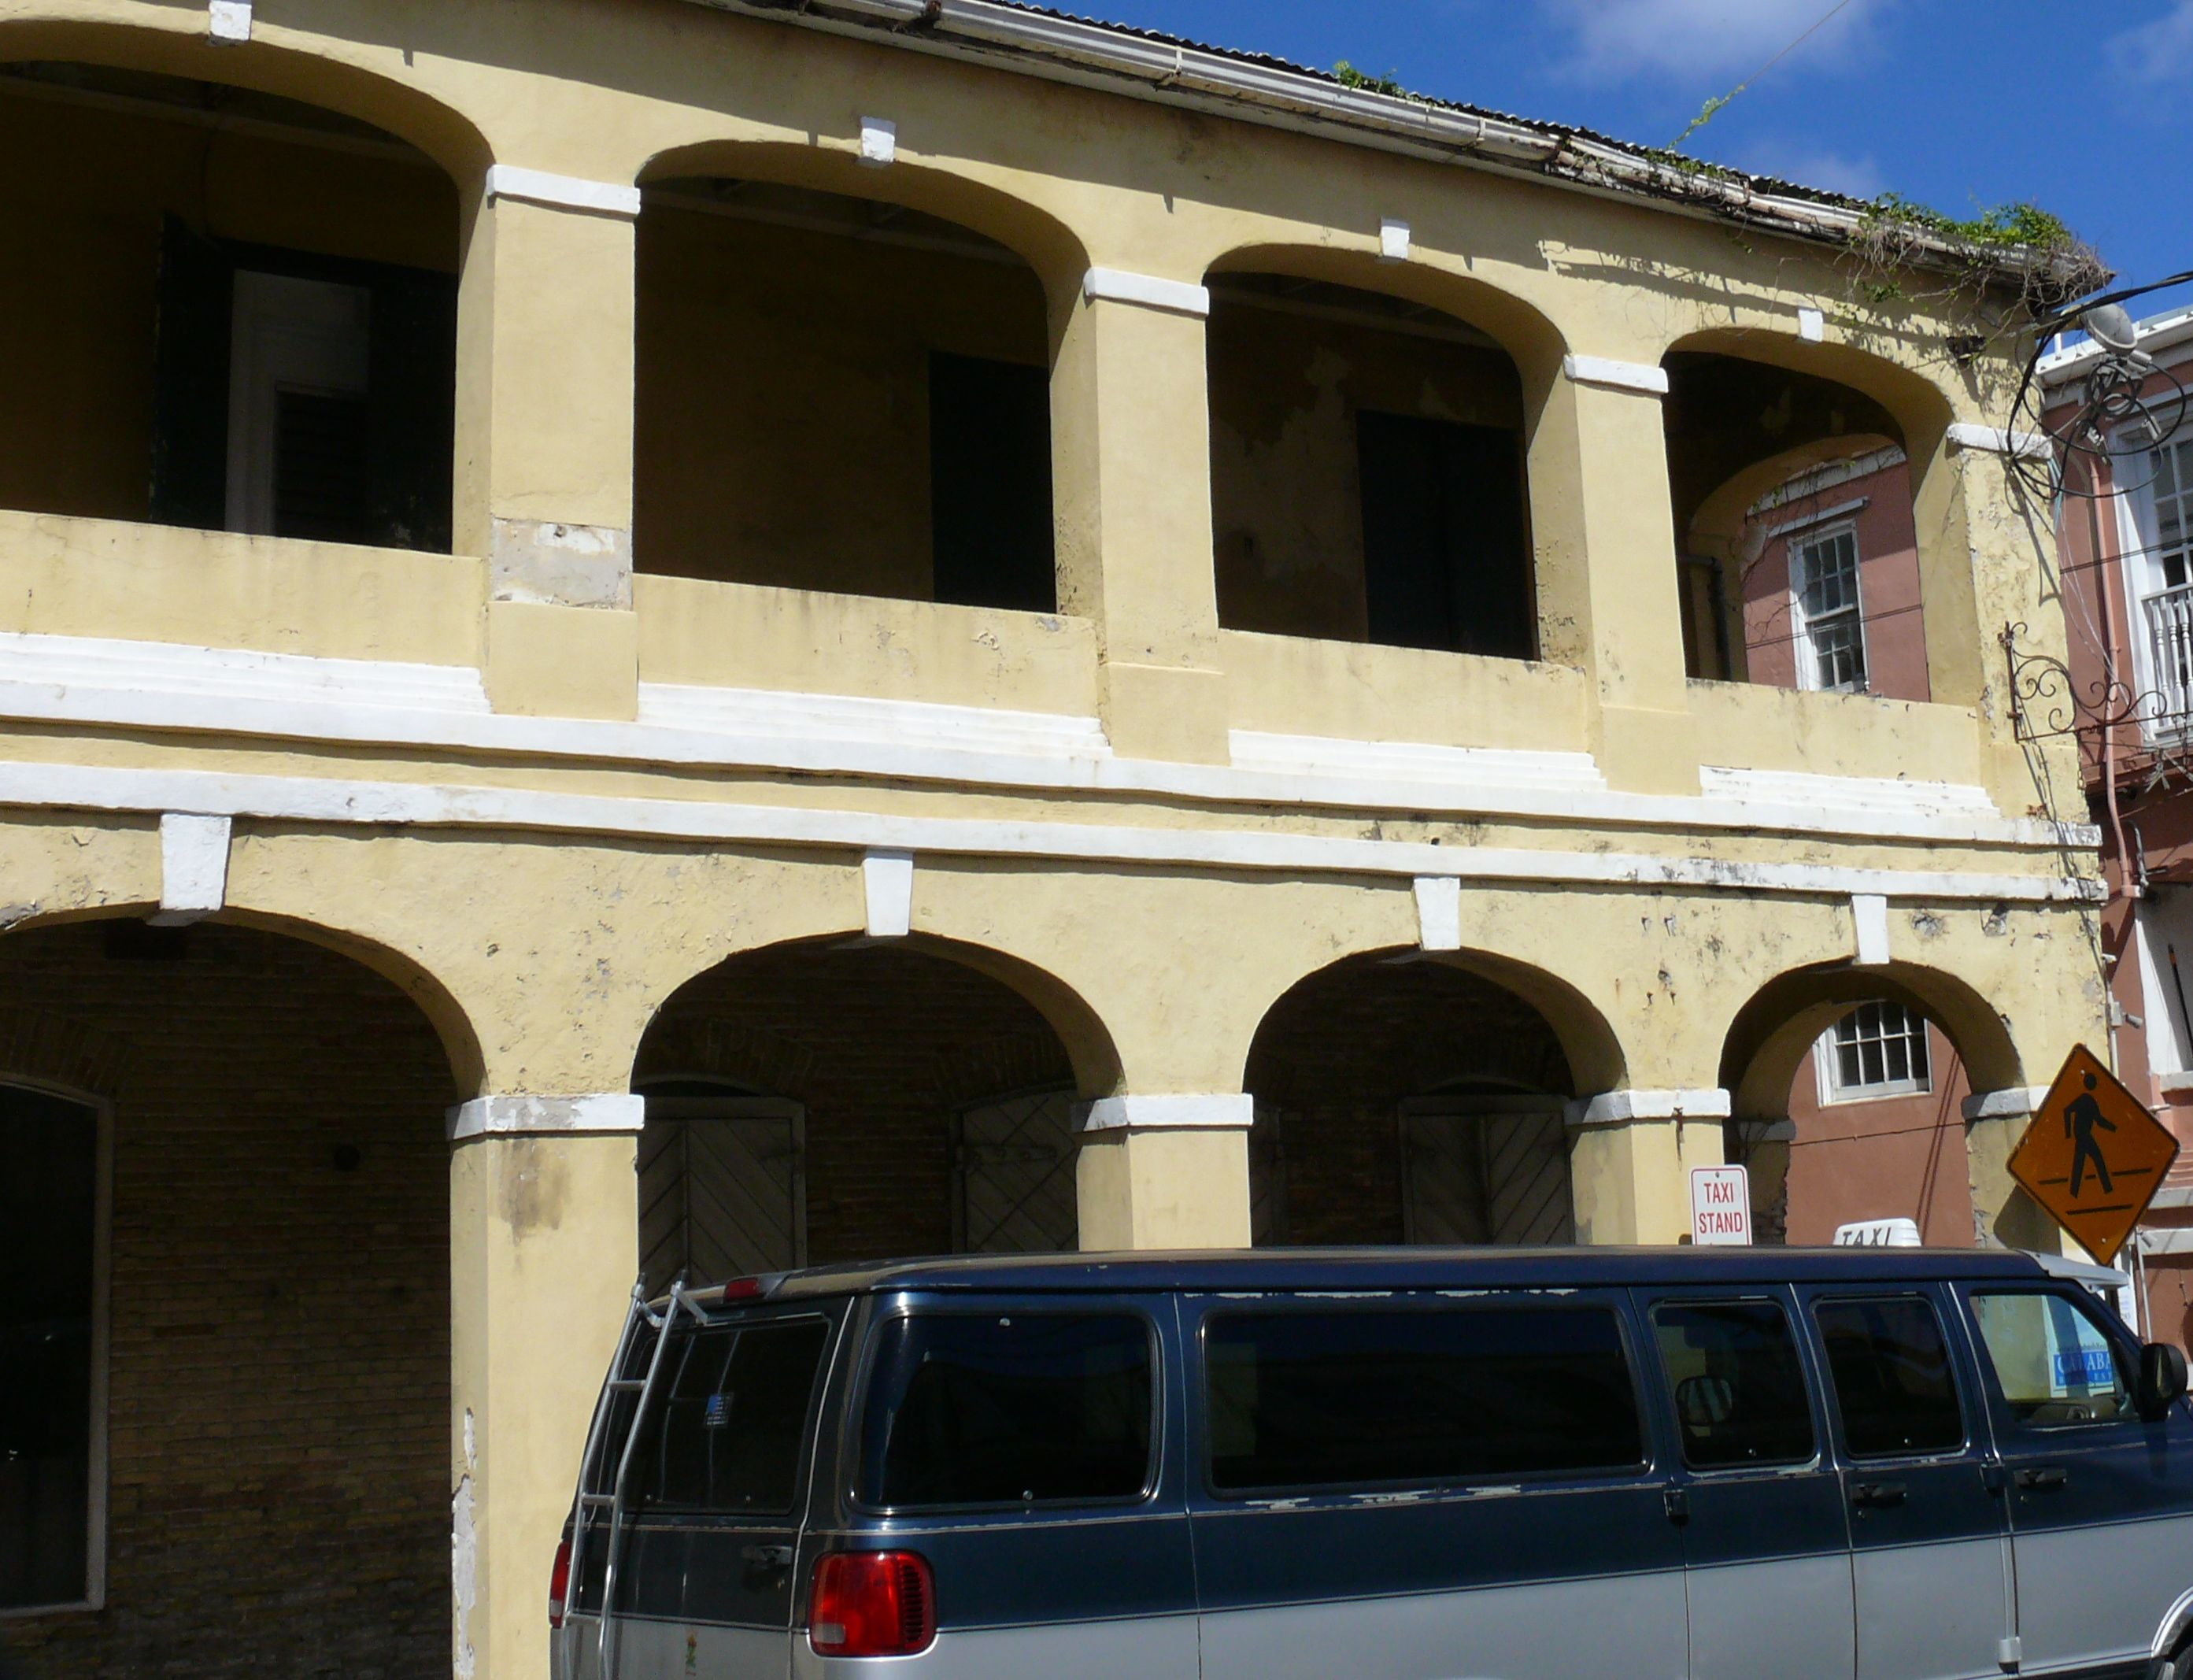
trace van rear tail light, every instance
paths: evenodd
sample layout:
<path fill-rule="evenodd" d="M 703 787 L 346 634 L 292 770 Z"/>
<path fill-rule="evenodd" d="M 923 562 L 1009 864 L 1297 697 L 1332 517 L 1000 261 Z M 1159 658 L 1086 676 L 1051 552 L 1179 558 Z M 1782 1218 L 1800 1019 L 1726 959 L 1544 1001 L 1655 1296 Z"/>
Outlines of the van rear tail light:
<path fill-rule="evenodd" d="M 817 1561 L 810 1597 L 810 1644 L 818 1655 L 849 1657 L 905 1656 L 924 1652 L 935 1640 L 936 1626 L 933 1574 L 926 1559 L 911 1551 L 827 1553 Z"/>
<path fill-rule="evenodd" d="M 553 1561 L 548 1596 L 549 1623 L 552 1631 L 562 1628 L 565 1620 L 572 1551 L 571 1540 L 565 1540 L 559 1543 Z"/>

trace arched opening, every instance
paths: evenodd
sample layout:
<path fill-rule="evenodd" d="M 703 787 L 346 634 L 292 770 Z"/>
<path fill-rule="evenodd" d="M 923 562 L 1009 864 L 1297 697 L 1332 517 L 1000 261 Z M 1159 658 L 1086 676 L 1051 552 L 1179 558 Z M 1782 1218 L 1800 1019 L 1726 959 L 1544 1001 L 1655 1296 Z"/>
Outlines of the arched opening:
<path fill-rule="evenodd" d="M 1928 1246 L 1969 1247 L 1986 1235 L 1977 1228 L 1963 1107 L 1977 1081 L 1984 1090 L 2017 1083 L 2017 1062 L 1998 1020 L 1957 983 L 1925 972 L 1895 966 L 1885 970 L 1818 969 L 1784 977 L 1764 989 L 1737 1018 L 1725 1050 L 1721 1076 L 1733 1099 L 1726 1133 L 1727 1159 L 1750 1167 L 1755 1226 L 1761 1241 L 1826 1245 L 1846 1226 L 1869 1225 L 1881 1241 L 1887 1221 L 1905 1220 Z"/>
<path fill-rule="evenodd" d="M 277 95 L 144 70 L 43 60 L 0 66 L 0 167 L 23 224 L 37 228 L 37 255 L 0 273 L 12 376 L 0 412 L 0 506 L 27 511 L 444 553 L 450 548 L 460 205 L 451 177 L 422 150 L 370 123 Z"/>
<path fill-rule="evenodd" d="M 448 1109 L 461 1094 L 434 1025 L 400 989 L 358 962 L 306 940 L 220 922 L 171 930 L 108 919 L 32 927 L 0 939 L 0 1190 L 9 1203 L 0 1293 L 0 1592 L 13 1643 L 35 1671 L 225 1673 L 239 1663 L 279 1669 L 306 1648 L 342 1650 L 346 1666 L 425 1673 L 448 1663 L 450 1306 Z M 18 1358 L 17 1341 L 43 1328 L 50 1358 Z M 34 1613 L 104 1601 L 106 1616 Z"/>
<path fill-rule="evenodd" d="M 1579 1059 L 1589 1079 L 1604 1058 L 1603 1030 L 1583 1005 L 1563 1013 L 1576 1055 L 1541 1006 L 1561 1008 L 1550 982 L 1532 999 L 1473 968 L 1435 960 L 1371 955 L 1348 959 L 1302 980 L 1274 1004 L 1259 1027 L 1247 1062 L 1246 1086 L 1257 1102 L 1251 1159 L 1255 1240 L 1260 1244 L 1378 1243 L 1567 1243 L 1575 1240 L 1565 1109 L 1577 1091 Z"/>
<path fill-rule="evenodd" d="M 1535 657 L 1537 642 L 1526 462 L 1526 407 L 1522 379 L 1509 352 L 1487 332 L 1430 303 L 1310 274 L 1230 266 L 1207 277 L 1212 303 L 1207 333 L 1215 561 L 1220 625 L 1229 630 L 1519 658 Z"/>
<path fill-rule="evenodd" d="M 1801 690 L 1863 693 L 1920 701 L 1931 697 L 1913 478 L 1904 421 L 1877 397 L 1822 373 L 1708 348 L 1678 349 L 1664 358 L 1670 387 L 1664 410 L 1681 577 L 1686 661 L 1691 677 Z"/>
<path fill-rule="evenodd" d="M 667 1278 L 682 1266 L 707 1279 L 800 1264 L 952 1252 L 1046 1252 L 1077 1246 L 1075 1099 L 1096 1093 L 1107 1075 L 1099 1064 L 1079 1070 L 1068 1039 L 1022 988 L 980 970 L 953 946 L 809 941 L 740 955 L 689 982 L 667 1001 L 642 1040 L 633 1084 L 649 1104 L 641 1145 L 643 1265 Z M 1078 1044 L 1088 1028 L 1067 1024 Z"/>
<path fill-rule="evenodd" d="M 1044 613 L 1056 611 L 1049 382 L 1052 342 L 1045 284 L 1024 255 L 999 239 L 928 208 L 862 194 L 850 167 L 823 186 L 720 172 L 769 160 L 737 155 L 667 160 L 649 179 L 638 232 L 634 565 L 643 574 Z"/>

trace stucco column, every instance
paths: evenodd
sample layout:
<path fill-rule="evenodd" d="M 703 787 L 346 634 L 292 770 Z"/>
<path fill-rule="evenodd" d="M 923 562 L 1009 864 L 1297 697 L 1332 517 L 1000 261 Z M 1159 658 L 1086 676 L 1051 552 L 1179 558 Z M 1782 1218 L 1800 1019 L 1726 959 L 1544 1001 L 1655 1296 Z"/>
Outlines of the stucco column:
<path fill-rule="evenodd" d="M 1067 324 L 1051 384 L 1060 608 L 1096 624 L 1102 720 L 1115 751 L 1125 756 L 1222 763 L 1228 754 L 1218 638 L 1212 536 L 1205 324 L 1209 298 L 1201 286 L 1092 269 Z"/>
<path fill-rule="evenodd" d="M 458 549 L 489 559 L 485 682 L 498 711 L 628 719 L 636 713 L 637 639 L 632 583 L 635 189 L 497 167 L 472 218 L 461 283 L 455 513 Z"/>
<path fill-rule="evenodd" d="M 1247 1141 L 1254 1112 L 1252 1098 L 1242 1095 L 1116 1097 L 1090 1104 L 1077 1168 L 1080 1247 L 1085 1251 L 1247 1247 L 1251 1242 L 1251 1200 Z"/>
<path fill-rule="evenodd" d="M 1698 749 L 1688 708 L 1677 560 L 1662 405 L 1668 380 L 1658 367 L 1570 355 L 1539 404 L 1530 446 L 1531 500 L 1537 555 L 1541 647 L 1545 659 L 1582 667 L 1590 675 L 1595 754 L 1612 786 L 1629 792 L 1696 793 Z"/>
<path fill-rule="evenodd" d="M 2069 1252 L 2061 1230 L 2012 1178 L 2007 1164 L 2030 1125 L 2033 1113 L 2047 1095 L 2046 1087 L 2015 1088 L 1974 1092 L 1962 1104 L 1975 1241 L 1981 1245 L 2058 1254 Z"/>
<path fill-rule="evenodd" d="M 452 1554 L 454 1671 L 459 1680 L 540 1680 L 547 1671 L 547 1585 L 594 1402 L 621 1326 L 637 1268 L 636 1136 L 644 1111 L 639 1098 L 620 1093 L 577 1098 L 488 1097 L 466 1104 L 451 1115 Z"/>
<path fill-rule="evenodd" d="M 1572 1186 L 1577 1241 L 1589 1244 L 1675 1244 L 1691 1230 L 1689 1173 L 1694 1167 L 1723 1164 L 1725 1122 L 1731 1110 L 1727 1092 L 1714 1090 L 1612 1091 L 1572 1104 L 1566 1115 L 1571 1141 Z"/>

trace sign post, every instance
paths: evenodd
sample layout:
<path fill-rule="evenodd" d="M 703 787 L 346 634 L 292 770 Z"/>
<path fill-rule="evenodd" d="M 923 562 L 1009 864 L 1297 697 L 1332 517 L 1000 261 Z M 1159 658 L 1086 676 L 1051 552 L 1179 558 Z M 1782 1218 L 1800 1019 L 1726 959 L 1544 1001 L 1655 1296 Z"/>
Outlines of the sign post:
<path fill-rule="evenodd" d="M 2135 1229 L 2178 1155 L 2179 1140 L 2082 1045 L 2069 1055 L 2008 1163 L 2013 1177 L 2099 1264 L 2110 1265 Z"/>
<path fill-rule="evenodd" d="M 1698 1246 L 1749 1246 L 1753 1240 L 1750 1192 L 1747 1168 L 1742 1166 L 1698 1167 L 1691 1171 L 1692 1241 Z"/>

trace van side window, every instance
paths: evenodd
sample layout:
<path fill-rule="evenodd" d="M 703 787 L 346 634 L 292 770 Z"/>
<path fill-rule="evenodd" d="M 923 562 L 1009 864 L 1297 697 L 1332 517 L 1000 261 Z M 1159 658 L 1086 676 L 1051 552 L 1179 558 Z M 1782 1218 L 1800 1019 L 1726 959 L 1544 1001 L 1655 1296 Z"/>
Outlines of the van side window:
<path fill-rule="evenodd" d="M 816 1319 L 747 1327 L 711 1325 L 684 1336 L 663 1356 L 671 1365 L 660 1379 L 667 1391 L 643 1422 L 635 1452 L 635 1491 L 644 1503 L 736 1514 L 785 1516 L 793 1508 L 808 1414 L 827 1337 L 827 1325 Z"/>
<path fill-rule="evenodd" d="M 1920 1295 L 1876 1299 L 1822 1301 L 1814 1310 L 1826 1352 L 1846 1444 L 1854 1459 L 1957 1451 L 1964 1444 L 1965 1432 L 1946 1339 L 1932 1304 Z"/>
<path fill-rule="evenodd" d="M 1205 1335 L 1211 1487 L 1225 1493 L 1437 1483 L 1475 1477 L 1634 1471 L 1645 1459 L 1636 1393 L 1615 1314 L 1602 1308 L 1532 1305 L 1446 1310 L 1228 1312 L 1210 1320 Z"/>
<path fill-rule="evenodd" d="M 2021 1422 L 2043 1426 L 2076 1425 L 2117 1421 L 2133 1415 L 2130 1393 L 2112 1344 L 2085 1303 L 2070 1295 L 2052 1292 L 1975 1292 L 1971 1299 L 1997 1385 L 2011 1413 Z"/>
<path fill-rule="evenodd" d="M 919 1314 L 888 1319 L 878 1328 L 858 1485 L 864 1503 L 894 1510 L 1139 1499 L 1151 1484 L 1154 1401 L 1152 1336 L 1147 1322 L 1133 1315 L 1030 1312 L 1010 1314 Z"/>
<path fill-rule="evenodd" d="M 1807 1463 L 1817 1449 L 1805 1379 L 1790 1324 L 1779 1304 L 1766 1301 L 1663 1303 L 1652 1314 L 1660 1355 L 1673 1390 L 1686 1464 L 1696 1470 Z"/>

